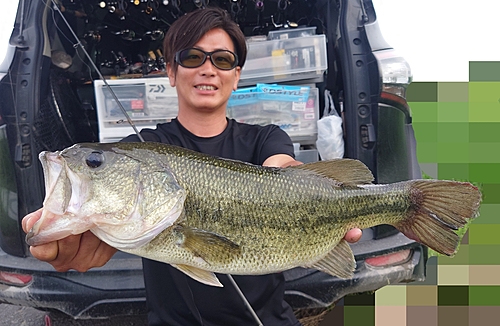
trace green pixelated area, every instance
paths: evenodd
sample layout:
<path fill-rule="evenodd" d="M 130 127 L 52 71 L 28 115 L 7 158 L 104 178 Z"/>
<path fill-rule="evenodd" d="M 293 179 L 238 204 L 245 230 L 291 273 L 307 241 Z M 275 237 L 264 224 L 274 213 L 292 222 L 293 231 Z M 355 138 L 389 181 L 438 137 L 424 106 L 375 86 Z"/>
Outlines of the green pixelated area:
<path fill-rule="evenodd" d="M 500 208 L 500 62 L 469 62 L 469 82 L 415 82 L 409 86 L 407 96 L 412 112 L 414 129 L 417 142 L 417 157 L 424 175 L 434 178 L 451 180 L 468 181 L 478 186 L 482 191 L 483 199 L 480 209 L 480 216 L 471 223 L 457 254 L 452 258 L 444 256 L 432 257 L 428 260 L 426 280 L 406 285 L 389 285 L 375 292 L 375 313 L 364 304 L 369 301 L 356 298 L 345 302 L 343 325 L 408 326 L 449 326 L 464 326 L 487 325 L 498 318 L 500 311 Z M 337 325 L 326 321 L 319 326 Z M 355 322 L 360 316 L 364 316 L 363 323 Z"/>
<path fill-rule="evenodd" d="M 452 258 L 441 256 L 437 257 L 437 268 L 436 291 L 427 296 L 429 306 L 438 305 L 437 320 L 430 324 L 440 325 L 457 324 L 454 317 L 463 316 L 458 324 L 468 325 L 479 325 L 489 311 L 500 312 L 499 287 L 500 283 L 496 276 L 500 270 L 500 191 L 500 62 L 470 62 L 470 82 L 459 82 L 413 83 L 408 90 L 409 103 L 412 109 L 414 129 L 417 141 L 417 156 L 423 172 L 439 179 L 468 181 L 480 187 L 483 197 L 479 217 L 472 222 L 456 256 Z M 410 303 L 416 300 L 409 297 L 412 291 L 408 290 L 408 312 L 413 308 Z M 419 284 L 406 286 L 410 289 L 419 287 Z M 418 302 L 427 302 L 425 298 Z M 407 326 L 412 323 L 407 319 Z M 478 313 L 479 309 L 485 313 Z"/>
<path fill-rule="evenodd" d="M 473 221 L 469 228 L 468 235 L 463 242 L 468 246 L 462 245 L 458 254 L 453 258 L 439 257 L 439 264 L 470 264 L 493 265 L 500 263 L 494 256 L 479 253 L 486 252 L 491 253 L 500 249 L 500 102 L 500 73 L 494 79 L 494 74 L 500 71 L 500 62 L 470 62 L 470 82 L 446 82 L 412 83 L 408 90 L 408 97 L 413 116 L 413 124 L 417 141 L 417 156 L 424 174 L 441 179 L 468 181 L 480 187 L 483 197 L 479 218 Z"/>

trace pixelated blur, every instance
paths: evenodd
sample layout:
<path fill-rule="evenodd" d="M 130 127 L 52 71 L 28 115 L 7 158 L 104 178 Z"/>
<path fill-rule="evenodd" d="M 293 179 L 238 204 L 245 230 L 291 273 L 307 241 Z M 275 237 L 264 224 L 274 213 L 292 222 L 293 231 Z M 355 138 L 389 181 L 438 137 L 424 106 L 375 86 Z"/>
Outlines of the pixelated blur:
<path fill-rule="evenodd" d="M 500 314 L 500 237 L 500 62 L 469 62 L 469 82 L 416 82 L 411 84 L 408 90 L 408 99 L 413 115 L 413 121 L 417 142 L 418 159 L 424 174 L 433 178 L 469 181 L 477 185 L 483 191 L 483 200 L 480 211 L 480 217 L 473 222 L 463 238 L 458 254 L 453 258 L 433 256 L 428 261 L 426 282 L 387 286 L 373 293 L 346 297 L 342 305 L 329 314 L 320 325 L 369 326 L 465 326 L 490 325 Z"/>

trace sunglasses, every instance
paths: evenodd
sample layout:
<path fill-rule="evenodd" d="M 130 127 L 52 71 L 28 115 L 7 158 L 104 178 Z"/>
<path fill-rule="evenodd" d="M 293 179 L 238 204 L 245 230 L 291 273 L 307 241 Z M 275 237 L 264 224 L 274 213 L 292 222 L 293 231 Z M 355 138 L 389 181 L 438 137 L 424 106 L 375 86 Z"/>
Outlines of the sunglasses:
<path fill-rule="evenodd" d="M 175 61 L 181 66 L 187 68 L 195 68 L 199 67 L 204 64 L 208 55 L 212 64 L 217 68 L 223 70 L 229 70 L 233 69 L 237 66 L 238 62 L 238 58 L 236 54 L 230 51 L 226 50 L 218 50 L 210 52 L 206 52 L 200 49 L 196 48 L 189 48 L 177 52 L 175 55 Z"/>

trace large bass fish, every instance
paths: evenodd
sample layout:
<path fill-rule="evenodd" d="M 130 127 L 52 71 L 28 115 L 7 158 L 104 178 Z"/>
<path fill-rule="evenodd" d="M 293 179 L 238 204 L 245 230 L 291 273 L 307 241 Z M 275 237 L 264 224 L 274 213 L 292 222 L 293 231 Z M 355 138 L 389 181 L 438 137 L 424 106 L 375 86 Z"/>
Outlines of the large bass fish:
<path fill-rule="evenodd" d="M 282 271 L 298 266 L 314 268 L 341 278 L 351 278 L 355 267 L 355 260 L 349 245 L 342 237 L 353 227 L 365 228 L 381 224 L 393 225 L 407 236 L 443 254 L 454 255 L 460 240 L 455 231 L 477 215 L 481 197 L 479 190 L 470 183 L 434 180 L 415 180 L 384 185 L 372 185 L 373 175 L 360 161 L 348 159 L 323 161 L 285 168 L 262 167 L 237 161 L 218 158 L 174 146 L 156 143 L 78 144 L 58 152 L 42 152 L 39 157 L 44 169 L 46 193 L 42 217 L 27 235 L 27 243 L 34 246 L 90 230 L 103 241 L 120 250 L 170 264 L 197 280 L 209 285 L 222 286 L 213 272 L 232 274 L 264 274 Z"/>

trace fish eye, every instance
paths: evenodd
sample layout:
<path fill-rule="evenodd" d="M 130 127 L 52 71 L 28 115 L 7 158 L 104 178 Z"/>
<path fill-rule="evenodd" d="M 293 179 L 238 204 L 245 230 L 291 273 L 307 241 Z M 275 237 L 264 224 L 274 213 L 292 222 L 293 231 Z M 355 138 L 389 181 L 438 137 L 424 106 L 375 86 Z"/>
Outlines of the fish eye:
<path fill-rule="evenodd" d="M 86 161 L 87 166 L 88 166 L 91 168 L 97 168 L 101 166 L 104 162 L 105 159 L 102 151 L 93 151 L 87 156 Z"/>

